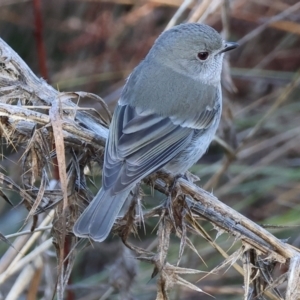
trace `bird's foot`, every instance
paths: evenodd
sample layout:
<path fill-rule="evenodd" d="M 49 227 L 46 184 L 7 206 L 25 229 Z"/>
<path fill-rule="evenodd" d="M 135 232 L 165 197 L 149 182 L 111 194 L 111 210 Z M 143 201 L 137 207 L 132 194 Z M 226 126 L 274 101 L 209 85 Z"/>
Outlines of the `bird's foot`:
<path fill-rule="evenodd" d="M 182 176 L 183 178 L 192 183 L 199 181 L 200 181 L 200 178 L 192 173 L 188 171 L 183 175 Z"/>

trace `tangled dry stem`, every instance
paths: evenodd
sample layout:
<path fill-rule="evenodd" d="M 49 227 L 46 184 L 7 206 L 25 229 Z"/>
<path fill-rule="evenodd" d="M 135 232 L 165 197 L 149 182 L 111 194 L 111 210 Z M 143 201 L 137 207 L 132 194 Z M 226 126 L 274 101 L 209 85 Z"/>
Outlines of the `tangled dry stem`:
<path fill-rule="evenodd" d="M 72 233 L 72 227 L 82 210 L 93 197 L 88 188 L 84 168 L 94 162 L 101 163 L 110 115 L 104 102 L 99 99 L 106 113 L 106 118 L 95 117 L 87 111 L 79 109 L 72 100 L 88 96 L 98 100 L 97 96 L 82 92 L 66 93 L 59 93 L 43 80 L 37 78 L 22 60 L 4 41 L 0 39 L 0 122 L 1 136 L 18 151 L 22 151 L 22 186 L 16 185 L 9 176 L 0 172 L 0 182 L 2 186 L 18 192 L 29 212 L 28 217 L 37 219 L 37 215 L 54 208 L 52 236 L 57 255 L 59 269 L 57 291 L 58 299 L 62 299 L 75 258 L 75 247 L 78 240 Z M 187 232 L 202 236 L 226 258 L 216 270 L 229 265 L 234 267 L 243 274 L 245 283 L 245 300 L 252 295 L 266 294 L 272 299 L 283 299 L 276 287 L 283 281 L 287 281 L 286 299 L 299 299 L 299 252 L 287 243 L 281 241 L 264 229 L 218 200 L 213 194 L 209 193 L 184 178 L 177 179 L 176 186 L 171 195 L 168 188 L 174 184 L 174 178 L 169 174 L 159 172 L 143 181 L 168 197 L 166 202 L 137 217 L 136 208 L 141 198 L 140 188 L 133 196 L 134 200 L 123 218 L 117 220 L 114 229 L 119 234 L 126 246 L 135 251 L 138 259 L 152 263 L 155 267 L 152 276 L 159 276 L 157 294 L 157 299 L 168 299 L 167 292 L 175 283 L 201 292 L 200 288 L 183 279 L 180 274 L 196 274 L 200 271 L 179 267 L 178 265 L 186 246 L 199 253 L 187 236 Z M 156 252 L 147 251 L 134 245 L 128 241 L 128 235 L 137 231 L 136 227 L 140 220 L 159 216 L 158 237 L 158 247 Z M 220 232 L 226 232 L 243 242 L 241 248 L 229 257 L 218 246 L 196 220 L 200 217 L 206 219 Z M 181 241 L 177 266 L 169 264 L 166 259 L 170 243 L 170 235 L 175 232 Z M 271 271 L 277 263 L 289 265 L 288 270 L 279 280 L 272 279 Z M 58 164 L 60 181 L 54 188 L 50 187 L 51 173 L 55 158 Z M 243 268 L 236 264 L 237 260 L 242 260 Z"/>

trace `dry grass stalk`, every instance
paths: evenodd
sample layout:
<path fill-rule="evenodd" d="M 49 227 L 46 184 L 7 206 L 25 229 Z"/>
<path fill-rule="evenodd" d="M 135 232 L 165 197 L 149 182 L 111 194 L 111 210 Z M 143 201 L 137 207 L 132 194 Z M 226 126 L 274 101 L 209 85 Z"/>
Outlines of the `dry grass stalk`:
<path fill-rule="evenodd" d="M 23 175 L 23 187 L 17 186 L 7 175 L 0 173 L 1 185 L 16 191 L 20 194 L 29 212 L 28 216 L 38 222 L 37 215 L 45 217 L 44 211 L 54 208 L 39 226 L 43 227 L 52 222 L 53 226 L 51 233 L 58 260 L 58 277 L 57 298 L 63 299 L 76 254 L 75 248 L 78 241 L 72 234 L 73 224 L 84 207 L 93 197 L 87 186 L 84 168 L 96 161 L 100 166 L 110 117 L 108 110 L 104 102 L 99 99 L 107 113 L 106 117 L 96 118 L 88 112 L 77 108 L 72 100 L 84 97 L 98 98 L 97 96 L 82 92 L 66 93 L 59 93 L 41 79 L 37 78 L 15 52 L 0 39 L 0 129 L 2 137 L 16 149 L 25 148 L 22 159 Z M 133 195 L 135 200 L 124 217 L 116 222 L 114 229 L 120 236 L 127 247 L 135 252 L 139 260 L 148 262 L 154 265 L 153 277 L 158 275 L 157 290 L 157 299 L 168 299 L 168 290 L 176 284 L 200 292 L 202 290 L 181 277 L 184 274 L 199 274 L 199 270 L 178 267 L 186 246 L 198 254 L 198 251 L 187 235 L 188 231 L 202 237 L 224 256 L 225 261 L 210 273 L 232 266 L 243 274 L 245 284 L 244 299 L 250 298 L 252 294 L 266 296 L 271 299 L 283 299 L 276 286 L 286 281 L 286 299 L 291 300 L 299 299 L 299 259 L 299 250 L 278 239 L 267 231 L 220 201 L 213 195 L 182 178 L 178 180 L 173 194 L 169 196 L 169 188 L 175 180 L 170 174 L 159 172 L 143 181 L 168 197 L 167 201 L 141 215 L 136 215 L 136 208 L 142 196 L 139 190 Z M 19 254 L 4 267 L 0 277 L 0 284 L 4 282 L 22 267 L 27 266 L 15 284 L 21 290 L 25 287 L 18 284 L 24 274 L 32 274 L 29 264 L 51 246 L 52 239 L 48 239 L 23 258 L 25 253 L 42 232 L 35 232 L 29 240 L 25 242 Z M 157 248 L 156 252 L 136 246 L 128 241 L 128 236 L 137 232 L 137 225 L 144 219 L 152 218 L 159 216 Z M 296 133 L 292 131 L 282 136 L 277 136 L 275 143 L 280 139 L 288 141 L 271 154 L 263 158 L 246 173 L 241 172 L 229 184 L 218 190 L 218 195 L 222 195 L 229 189 L 272 161 L 297 143 L 293 138 Z M 198 218 L 203 218 L 210 222 L 219 233 L 227 232 L 237 240 L 242 241 L 240 248 L 229 256 L 199 224 Z M 204 19 L 213 11 L 217 11 L 222 1 L 201 1 L 192 13 L 189 21 Z M 263 123 L 286 99 L 299 82 L 298 78 L 286 88 L 268 112 L 261 119 L 245 139 L 246 142 Z M 289 13 L 299 8 L 299 4 L 295 4 L 259 27 L 243 39 L 243 43 L 254 37 L 268 26 L 276 23 Z M 171 265 L 167 260 L 171 234 L 175 233 L 181 239 L 177 265 Z M 241 146 L 224 161 L 222 167 L 213 179 L 214 183 L 218 181 L 236 155 L 245 155 L 245 150 Z M 60 181 L 54 188 L 50 186 L 52 163 L 54 157 L 58 160 Z M 272 279 L 271 273 L 276 264 L 287 264 L 288 271 L 276 280 Z M 170 25 L 174 24 L 192 1 L 177 1 L 175 6 L 180 6 Z M 149 6 L 145 5 L 140 11 L 139 17 L 149 10 Z M 108 298 L 112 291 L 108 291 L 101 299 Z M 167 1 L 153 1 L 154 3 L 170 3 Z M 236 262 L 242 260 L 243 268 Z M 263 142 L 255 148 L 264 147 Z M 135 21 L 129 18 L 128 22 Z"/>

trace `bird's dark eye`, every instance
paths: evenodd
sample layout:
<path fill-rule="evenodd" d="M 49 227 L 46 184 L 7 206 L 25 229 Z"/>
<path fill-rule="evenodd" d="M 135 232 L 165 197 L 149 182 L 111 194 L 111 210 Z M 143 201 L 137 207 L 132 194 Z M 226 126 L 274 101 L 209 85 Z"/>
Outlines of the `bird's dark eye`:
<path fill-rule="evenodd" d="M 199 59 L 204 61 L 205 60 L 208 58 L 209 54 L 208 52 L 199 52 L 197 56 L 198 56 Z"/>

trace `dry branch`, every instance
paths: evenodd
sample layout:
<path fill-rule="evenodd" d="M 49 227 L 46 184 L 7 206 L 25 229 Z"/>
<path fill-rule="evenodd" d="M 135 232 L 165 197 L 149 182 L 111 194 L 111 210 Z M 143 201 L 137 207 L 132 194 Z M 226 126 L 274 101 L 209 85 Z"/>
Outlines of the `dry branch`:
<path fill-rule="evenodd" d="M 85 111 L 79 110 L 72 101 L 75 97 L 92 96 L 85 93 L 60 93 L 54 89 L 42 79 L 37 78 L 22 60 L 4 41 L 0 39 L 0 109 L 1 135 L 16 148 L 25 147 L 23 162 L 23 192 L 24 203 L 30 211 L 35 204 L 35 199 L 39 199 L 36 213 L 52 207 L 56 208 L 52 234 L 60 264 L 66 260 L 61 251 L 66 239 L 60 240 L 66 234 L 72 236 L 72 226 L 79 213 L 79 207 L 85 206 L 92 197 L 85 183 L 83 168 L 101 156 L 107 135 L 106 120 L 97 118 Z M 177 182 L 177 194 L 172 204 L 168 207 L 163 205 L 144 214 L 145 218 L 159 214 L 164 223 L 160 223 L 161 236 L 169 235 L 173 230 L 181 237 L 183 250 L 185 244 L 192 246 L 186 236 L 186 230 L 197 232 L 198 228 L 197 218 L 201 216 L 213 224 L 215 228 L 221 232 L 225 231 L 243 242 L 244 251 L 255 251 L 256 256 L 273 263 L 290 263 L 290 268 L 288 272 L 288 287 L 292 288 L 287 293 L 288 300 L 298 299 L 299 292 L 296 288 L 300 286 L 299 271 L 299 253 L 287 243 L 281 241 L 264 229 L 221 202 L 216 197 L 181 177 Z M 127 236 L 135 228 L 135 224 L 139 219 L 135 214 L 134 204 L 125 217 L 117 222 L 117 227 L 124 242 L 139 254 L 139 259 L 155 263 L 154 275 L 160 272 L 160 282 L 163 282 L 165 287 L 169 287 L 173 284 L 183 284 L 183 280 L 177 275 L 186 271 L 178 267 L 174 273 L 170 274 L 173 267 L 166 262 L 166 253 L 170 240 L 160 240 L 159 253 L 155 255 L 127 243 Z M 49 188 L 49 170 L 51 166 L 51 158 L 58 153 L 53 153 L 52 145 L 56 142 L 53 136 L 53 115 L 49 117 L 49 110 L 54 104 L 58 105 L 53 113 L 59 119 L 65 145 L 64 149 L 68 162 L 65 172 L 66 182 L 64 186 L 68 200 L 62 205 L 63 194 L 59 185 L 54 189 Z M 145 182 L 164 194 L 169 195 L 169 186 L 173 184 L 174 179 L 171 175 L 161 172 L 144 180 Z M 64 266 L 59 283 L 59 293 L 58 298 L 62 300 L 63 294 L 74 258 L 69 254 L 68 264 Z M 174 218 L 175 211 L 181 213 L 181 218 Z M 77 239 L 73 238 L 70 249 L 76 244 Z M 42 179 L 39 187 L 35 185 L 38 178 Z M 164 288 L 158 292 L 164 296 Z M 123 220 L 129 220 L 125 227 Z M 0 280 L 5 280 L 4 273 Z M 1 184 L 6 185 L 3 180 Z M 27 193 L 30 197 L 26 198 Z"/>

